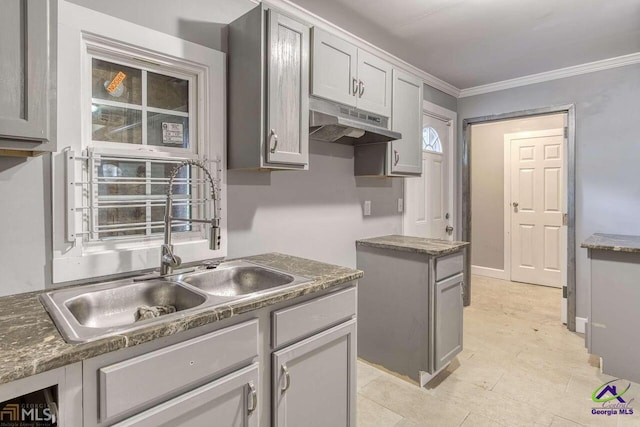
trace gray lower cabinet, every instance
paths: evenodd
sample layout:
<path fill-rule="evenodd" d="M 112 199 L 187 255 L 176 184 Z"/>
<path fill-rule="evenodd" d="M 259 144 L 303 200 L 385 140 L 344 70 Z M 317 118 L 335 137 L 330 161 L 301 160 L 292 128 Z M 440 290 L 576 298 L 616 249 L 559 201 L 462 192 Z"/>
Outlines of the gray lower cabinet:
<path fill-rule="evenodd" d="M 273 402 L 273 425 L 279 427 L 324 427 L 328 426 L 337 427 L 346 426 L 355 427 L 356 423 L 355 417 L 356 391 L 355 385 L 356 377 L 355 353 L 356 349 L 356 320 L 354 319 L 273 353 L 273 382 L 272 398 Z"/>
<path fill-rule="evenodd" d="M 434 318 L 432 335 L 434 338 L 434 360 L 433 372 L 437 372 L 445 366 L 458 354 L 462 351 L 463 341 L 463 274 L 461 273 L 452 277 L 436 282 L 434 289 Z"/>
<path fill-rule="evenodd" d="M 40 0 L 4 0 L 0 17 L 0 94 L 0 149 L 7 149 L 47 151 L 55 150 L 54 140 L 55 118 L 55 77 L 57 20 L 56 1 Z"/>
<path fill-rule="evenodd" d="M 229 45 L 228 147 L 228 169 L 308 169 L 309 104 L 309 26 L 261 4 L 230 24 L 228 40 Z"/>
<path fill-rule="evenodd" d="M 464 250 L 445 256 L 433 256 L 421 253 L 358 245 L 357 250 L 357 268 L 365 272 L 358 288 L 358 357 L 410 378 L 423 385 L 448 364 L 463 349 L 463 314 L 462 293 L 464 262 Z"/>
<path fill-rule="evenodd" d="M 180 396 L 137 415 L 115 425 L 119 427 L 131 426 L 140 427 L 199 427 L 209 425 L 216 425 L 228 427 L 257 427 L 259 418 L 257 411 L 257 391 L 259 387 L 259 367 L 257 363 L 246 368 L 235 372 Z"/>

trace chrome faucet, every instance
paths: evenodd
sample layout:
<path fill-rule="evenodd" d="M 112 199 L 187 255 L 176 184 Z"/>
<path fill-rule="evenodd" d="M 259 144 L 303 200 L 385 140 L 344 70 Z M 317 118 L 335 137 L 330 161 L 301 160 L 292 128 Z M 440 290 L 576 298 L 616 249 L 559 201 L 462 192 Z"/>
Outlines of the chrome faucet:
<path fill-rule="evenodd" d="M 209 246 L 211 250 L 216 250 L 220 248 L 220 242 L 221 238 L 219 225 L 220 221 L 218 207 L 215 183 L 208 169 L 204 166 L 204 162 L 193 160 L 185 160 L 174 167 L 170 174 L 167 193 L 166 206 L 164 221 L 164 242 L 161 248 L 161 255 L 160 276 L 171 274 L 173 269 L 181 265 L 181 258 L 174 254 L 173 247 L 171 241 L 172 221 L 180 221 L 192 223 L 201 223 L 210 224 Z M 204 171 L 211 187 L 211 197 L 213 201 L 214 209 L 213 218 L 209 220 L 203 219 L 180 218 L 172 216 L 173 183 L 179 171 L 186 166 L 194 166 L 198 167 Z"/>

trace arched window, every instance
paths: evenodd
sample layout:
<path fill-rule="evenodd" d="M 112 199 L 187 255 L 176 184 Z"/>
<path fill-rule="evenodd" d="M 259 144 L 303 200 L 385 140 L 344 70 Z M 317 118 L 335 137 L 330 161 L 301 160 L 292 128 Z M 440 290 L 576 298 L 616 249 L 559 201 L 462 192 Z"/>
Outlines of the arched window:
<path fill-rule="evenodd" d="M 443 151 L 441 142 L 438 134 L 436 130 L 431 127 L 425 126 L 423 129 L 422 143 L 423 151 L 426 151 L 438 153 L 442 153 Z"/>

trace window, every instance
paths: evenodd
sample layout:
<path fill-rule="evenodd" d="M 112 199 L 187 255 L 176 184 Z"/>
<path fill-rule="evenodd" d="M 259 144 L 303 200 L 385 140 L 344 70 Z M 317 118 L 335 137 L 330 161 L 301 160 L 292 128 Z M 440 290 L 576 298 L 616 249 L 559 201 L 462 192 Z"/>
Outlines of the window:
<path fill-rule="evenodd" d="M 434 128 L 430 127 L 424 127 L 423 130 L 422 143 L 423 151 L 426 151 L 438 153 L 442 153 L 443 151 L 442 145 L 439 136 L 437 132 Z"/>
<path fill-rule="evenodd" d="M 65 26 L 58 49 L 58 85 L 57 134 L 60 150 L 52 155 L 53 249 L 52 282 L 56 284 L 159 268 L 164 223 L 165 195 L 170 171 L 183 160 L 206 160 L 215 181 L 219 198 L 214 204 L 199 168 L 182 167 L 173 188 L 174 198 L 173 216 L 184 218 L 211 218 L 216 207 L 220 219 L 221 249 L 210 251 L 205 224 L 182 222 L 172 223 L 173 245 L 184 263 L 226 256 L 226 188 L 222 179 L 224 173 L 225 61 L 223 53 L 69 3 L 59 11 Z"/>
<path fill-rule="evenodd" d="M 93 186 L 92 191 L 87 191 L 84 198 L 89 208 L 84 221 L 87 226 L 85 241 L 98 241 L 121 239 L 133 239 L 163 233 L 168 176 L 180 160 L 164 160 L 153 158 L 158 152 L 177 153 L 191 157 L 197 152 L 190 147 L 190 129 L 196 127 L 194 109 L 191 103 L 191 89 L 196 77 L 185 72 L 177 73 L 147 66 L 133 66 L 105 56 L 104 52 L 100 57 L 91 54 L 91 138 L 86 144 L 89 150 L 87 180 Z M 173 189 L 174 196 L 173 217 L 190 218 L 196 204 L 203 205 L 208 199 L 193 200 L 200 180 L 193 175 L 189 166 L 180 170 Z M 154 146 L 148 158 L 139 157 L 140 151 L 136 151 L 136 158 L 130 158 L 121 150 L 141 147 Z M 188 223 L 175 222 L 172 226 L 172 232 L 191 232 L 194 228 Z M 101 156 L 93 156 L 94 148 L 103 148 Z"/>

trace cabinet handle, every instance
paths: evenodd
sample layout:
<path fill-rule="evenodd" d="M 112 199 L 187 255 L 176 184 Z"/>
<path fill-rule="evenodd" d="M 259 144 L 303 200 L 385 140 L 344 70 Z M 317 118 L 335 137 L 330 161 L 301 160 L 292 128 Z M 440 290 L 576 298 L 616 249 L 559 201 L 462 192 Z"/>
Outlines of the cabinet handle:
<path fill-rule="evenodd" d="M 253 383 L 251 382 L 249 383 L 248 383 L 250 399 L 250 404 L 248 407 L 248 415 L 250 415 L 256 410 L 257 406 L 257 392 L 255 387 Z"/>
<path fill-rule="evenodd" d="M 361 81 L 359 81 L 359 97 L 361 98 L 363 95 L 365 90 L 365 86 L 363 82 Z"/>
<path fill-rule="evenodd" d="M 352 83 L 352 92 L 353 96 L 357 96 L 358 92 L 358 80 L 355 78 L 353 78 Z"/>
<path fill-rule="evenodd" d="M 287 367 L 285 363 L 281 366 L 285 379 L 285 384 L 283 388 L 281 388 L 281 393 L 284 393 L 289 389 L 290 385 L 290 375 Z"/>
<path fill-rule="evenodd" d="M 461 301 L 461 303 L 464 307 L 464 292 L 465 294 L 464 287 L 464 281 L 461 281 L 460 284 L 461 290 L 460 295 Z"/>
<path fill-rule="evenodd" d="M 278 137 L 274 129 L 271 129 L 270 133 L 270 137 L 272 137 L 274 141 L 274 143 L 270 150 L 271 153 L 275 153 L 278 145 Z"/>
<path fill-rule="evenodd" d="M 395 166 L 399 163 L 400 157 L 399 152 L 396 150 L 394 150 L 394 166 Z"/>

